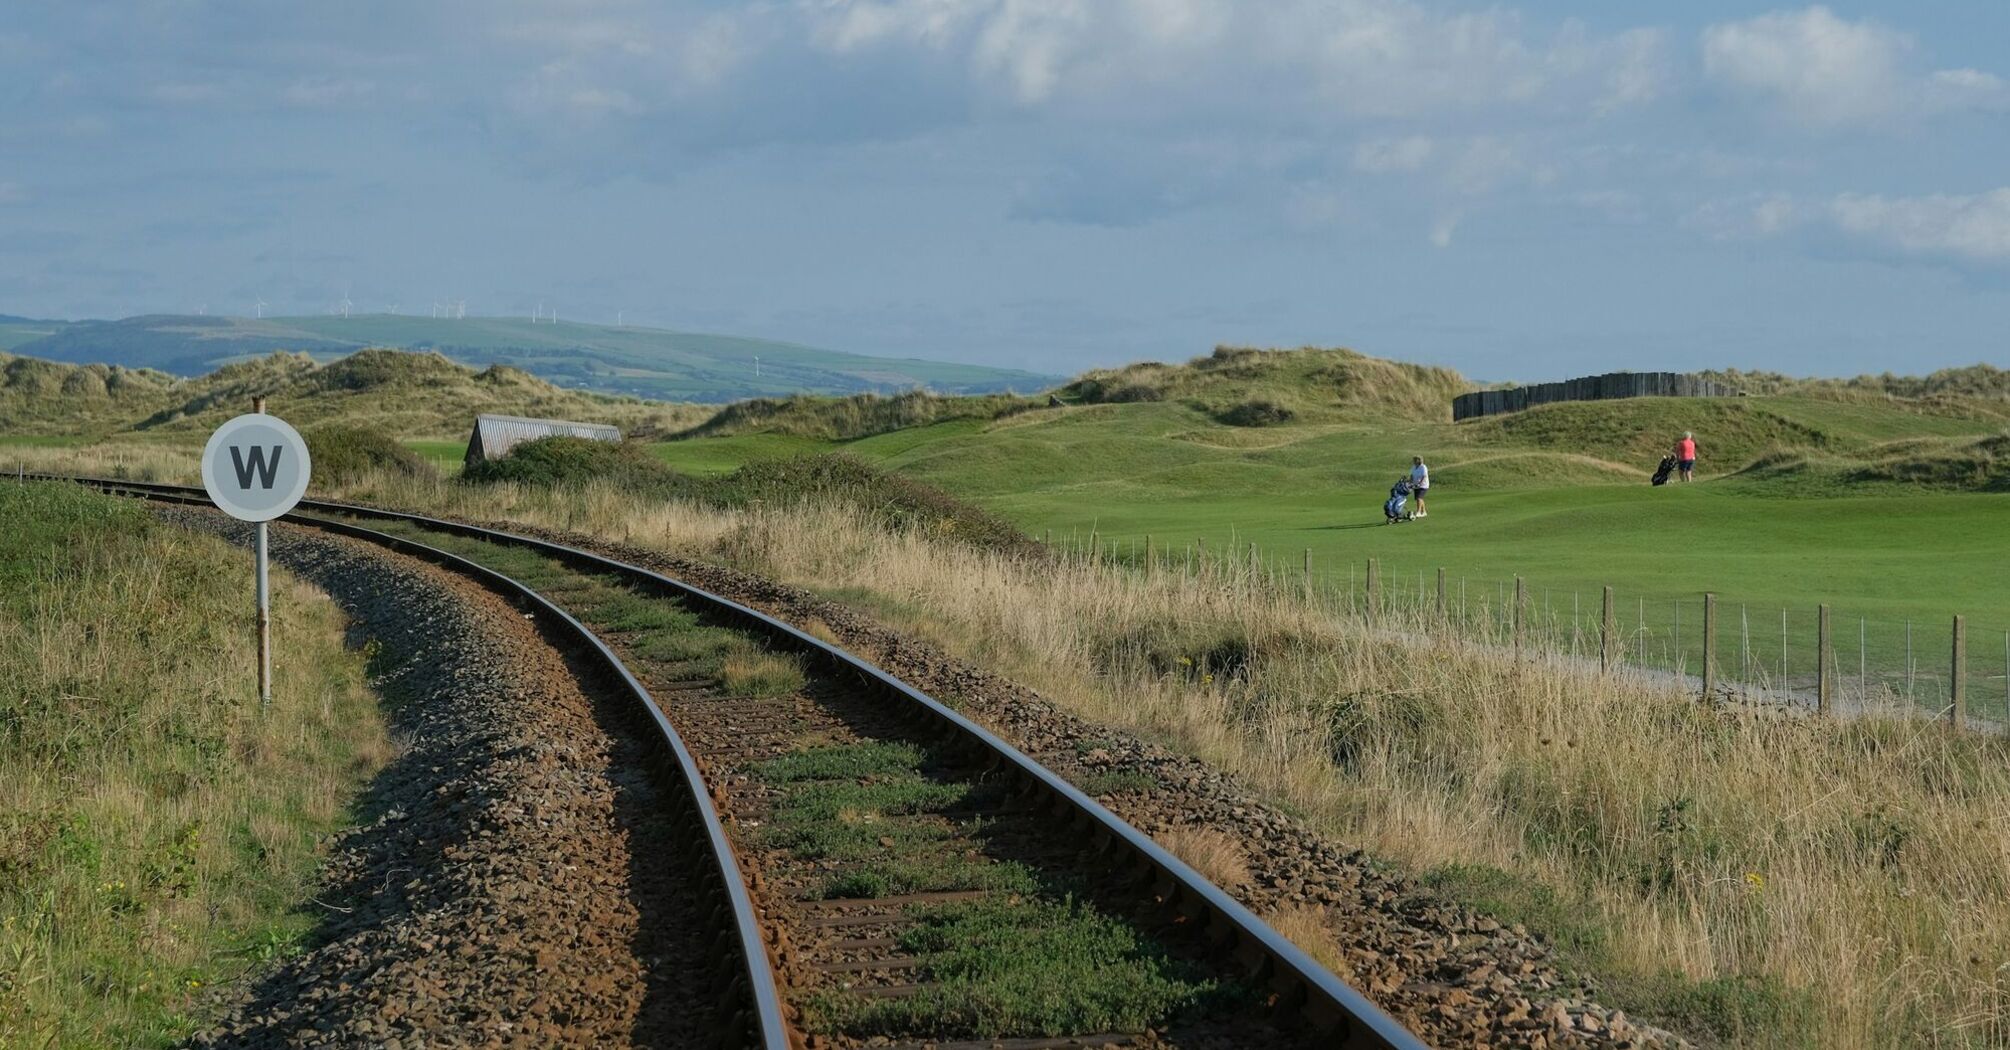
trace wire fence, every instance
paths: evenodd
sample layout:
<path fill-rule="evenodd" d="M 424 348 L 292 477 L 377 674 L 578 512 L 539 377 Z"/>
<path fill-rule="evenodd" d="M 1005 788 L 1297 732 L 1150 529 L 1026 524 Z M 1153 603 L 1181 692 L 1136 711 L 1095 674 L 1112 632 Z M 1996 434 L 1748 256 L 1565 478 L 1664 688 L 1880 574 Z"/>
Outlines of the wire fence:
<path fill-rule="evenodd" d="M 1854 610 L 1848 605 L 1786 606 L 1727 600 L 1702 593 L 1675 595 L 1550 586 L 1518 578 L 1457 575 L 1442 569 L 1385 571 L 1374 558 L 1341 565 L 1316 563 L 1310 550 L 1287 562 L 1250 545 L 1210 545 L 1201 540 L 1171 550 L 1149 538 L 1107 541 L 1091 535 L 1071 537 L 1056 549 L 1068 558 L 1097 560 L 1155 572 L 1177 572 L 1291 592 L 1332 611 L 1397 631 L 1450 632 L 1467 641 L 1539 655 L 1577 659 L 1611 669 L 1668 675 L 1699 693 L 1792 703 L 1838 713 L 1898 711 L 2010 727 L 2010 623 L 1983 622 L 1955 615 L 1909 621 Z"/>

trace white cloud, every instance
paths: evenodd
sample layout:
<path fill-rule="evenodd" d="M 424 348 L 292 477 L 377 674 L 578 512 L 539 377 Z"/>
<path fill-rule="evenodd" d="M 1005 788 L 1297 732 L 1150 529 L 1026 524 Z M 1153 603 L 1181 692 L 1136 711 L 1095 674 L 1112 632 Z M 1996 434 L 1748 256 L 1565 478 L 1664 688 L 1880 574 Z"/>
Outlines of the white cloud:
<path fill-rule="evenodd" d="M 364 101 L 374 92 L 375 86 L 371 81 L 357 79 L 317 76 L 297 79 L 287 86 L 283 96 L 290 105 L 312 108 L 333 107 Z"/>
<path fill-rule="evenodd" d="M 1370 173 L 1411 172 L 1421 169 L 1430 158 L 1434 148 L 1433 140 L 1425 136 L 1411 136 L 1399 139 L 1376 139 L 1358 144 L 1353 155 L 1353 165 L 1357 170 Z"/>
<path fill-rule="evenodd" d="M 1423 174 L 1426 182 L 1444 193 L 1461 197 L 1478 197 L 1508 184 L 1547 185 L 1558 176 L 1553 166 L 1530 159 L 1534 149 L 1528 142 L 1492 136 L 1446 139 L 1414 136 L 1402 138 L 1368 140 L 1357 145 L 1352 156 L 1352 168 L 1368 174 Z"/>
<path fill-rule="evenodd" d="M 1429 234 L 1430 242 L 1439 249 L 1449 248 L 1453 241 L 1459 224 L 1464 217 L 1456 211 L 1438 216 L 1434 221 Z"/>
<path fill-rule="evenodd" d="M 1925 83 L 1922 96 L 1928 108 L 1934 110 L 1974 109 L 2001 112 L 2010 111 L 2010 83 L 1997 76 L 1976 69 L 1937 70 Z"/>
<path fill-rule="evenodd" d="M 1907 116 L 1962 109 L 1995 108 L 2010 102 L 2010 89 L 1996 76 L 1970 69 L 1923 72 L 1916 65 L 1917 43 L 1912 36 L 1870 20 L 1850 21 L 1839 17 L 1819 4 L 1800 11 L 1775 12 L 1742 21 L 1712 25 L 1703 31 L 1701 43 L 1705 76 L 1733 92 L 1764 101 L 1804 124 L 1825 128 L 1880 123 Z"/>
<path fill-rule="evenodd" d="M 1938 194 L 1907 197 L 1846 193 L 1824 198 L 1805 198 L 1778 194 L 1706 205 L 1690 215 L 1690 225 L 1720 238 L 1775 237 L 1813 228 L 1830 230 L 1910 256 L 1951 258 L 1976 262 L 2010 261 L 2010 187 L 1972 195 Z"/>
<path fill-rule="evenodd" d="M 213 83 L 181 81 L 170 81 L 154 85 L 149 93 L 154 100 L 169 105 L 198 105 L 222 100 L 227 93 L 221 85 Z"/>
<path fill-rule="evenodd" d="M 1976 195 L 1936 195 L 1916 197 L 1891 197 L 1850 194 L 1839 195 L 1828 204 L 1829 219 L 1844 232 L 1882 241 L 1914 254 L 1945 255 L 1981 261 L 2010 260 L 2010 187 Z"/>
<path fill-rule="evenodd" d="M 1408 0 L 1268 0 L 1260 5 L 1223 0 L 873 0 L 849 3 L 802 3 L 791 10 L 807 19 L 813 46 L 837 55 L 906 48 L 958 60 L 979 83 L 1000 87 L 1006 98 L 1020 105 L 1121 99 L 1137 107 L 1150 106 L 1155 89 L 1183 101 L 1199 93 L 1259 87 L 1274 112 L 1367 116 L 1409 116 L 1449 109 L 1493 109 L 1561 93 L 1564 104 L 1586 109 L 1608 109 L 1643 102 L 1657 95 L 1665 78 L 1664 43 L 1658 31 L 1637 30 L 1604 39 L 1571 22 L 1548 41 L 1534 40 L 1517 14 L 1499 9 L 1447 14 Z"/>

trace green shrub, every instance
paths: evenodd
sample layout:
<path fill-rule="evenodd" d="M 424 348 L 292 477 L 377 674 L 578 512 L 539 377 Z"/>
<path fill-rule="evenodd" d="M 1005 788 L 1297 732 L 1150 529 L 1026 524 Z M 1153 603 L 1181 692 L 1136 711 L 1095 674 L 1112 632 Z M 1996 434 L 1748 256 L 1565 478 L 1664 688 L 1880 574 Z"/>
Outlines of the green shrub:
<path fill-rule="evenodd" d="M 411 477 L 434 477 L 438 472 L 413 451 L 381 432 L 368 428 L 339 424 L 316 427 L 304 434 L 312 461 L 312 473 L 316 482 L 337 483 L 351 481 L 368 472 L 387 471 Z"/>
<path fill-rule="evenodd" d="M 1031 555 L 1041 552 L 1041 546 L 1005 520 L 921 482 L 882 469 L 845 454 L 820 454 L 749 463 L 727 476 L 707 483 L 708 501 L 727 508 L 760 505 L 779 507 L 808 504 L 845 506 L 854 509 L 891 528 L 921 530 L 993 550 Z"/>
<path fill-rule="evenodd" d="M 841 397 L 800 395 L 784 398 L 755 398 L 727 405 L 705 422 L 676 435 L 676 439 L 752 433 L 780 433 L 838 441 L 851 440 L 908 428 L 966 419 L 989 421 L 1039 407 L 1040 401 L 1014 395 L 941 396 L 924 390 L 912 390 L 890 395 L 867 393 Z"/>
<path fill-rule="evenodd" d="M 1242 427 L 1261 427 L 1279 425 L 1290 421 L 1297 413 L 1276 401 L 1258 398 L 1242 402 L 1215 417 L 1224 424 Z"/>
<path fill-rule="evenodd" d="M 506 455 L 467 466 L 460 478 L 471 485 L 510 482 L 532 486 L 576 485 L 598 480 L 614 481 L 639 495 L 685 495 L 695 490 L 695 483 L 652 457 L 644 445 L 633 442 L 608 442 L 568 436 L 554 436 L 527 441 L 512 447 Z"/>

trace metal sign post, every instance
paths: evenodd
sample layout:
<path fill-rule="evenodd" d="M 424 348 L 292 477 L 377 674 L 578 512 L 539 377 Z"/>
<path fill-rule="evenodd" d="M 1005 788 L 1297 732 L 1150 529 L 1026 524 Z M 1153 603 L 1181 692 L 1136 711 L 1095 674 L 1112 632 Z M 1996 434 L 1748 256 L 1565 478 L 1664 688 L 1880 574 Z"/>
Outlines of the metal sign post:
<path fill-rule="evenodd" d="M 263 398 L 254 403 L 257 411 L 228 420 L 212 434 L 202 455 L 201 470 L 205 489 L 217 507 L 233 517 L 255 523 L 255 558 L 258 649 L 258 691 L 262 704 L 271 701 L 270 630 L 267 521 L 289 512 L 306 492 L 312 465 L 305 441 L 292 426 L 263 412 Z"/>

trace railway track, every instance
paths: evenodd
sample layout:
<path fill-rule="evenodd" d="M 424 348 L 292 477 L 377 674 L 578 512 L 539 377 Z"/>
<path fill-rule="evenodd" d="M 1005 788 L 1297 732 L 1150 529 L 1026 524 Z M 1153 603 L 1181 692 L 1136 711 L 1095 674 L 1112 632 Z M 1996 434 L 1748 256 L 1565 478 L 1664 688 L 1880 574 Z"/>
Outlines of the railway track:
<path fill-rule="evenodd" d="M 282 521 L 375 544 L 461 574 L 524 608 L 548 637 L 596 669 L 660 744 L 659 774 L 677 787 L 676 822 L 700 866 L 725 1021 L 719 1045 L 777 1050 L 866 1045 L 957 1050 L 1102 1046 L 1422 1048 L 1419 1040 L 1182 861 L 1078 789 L 948 706 L 812 633 L 647 568 L 549 541 L 406 513 L 308 499 Z M 38 475 L 163 502 L 207 506 L 202 489 L 152 483 Z"/>

